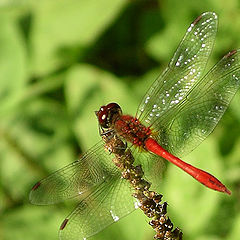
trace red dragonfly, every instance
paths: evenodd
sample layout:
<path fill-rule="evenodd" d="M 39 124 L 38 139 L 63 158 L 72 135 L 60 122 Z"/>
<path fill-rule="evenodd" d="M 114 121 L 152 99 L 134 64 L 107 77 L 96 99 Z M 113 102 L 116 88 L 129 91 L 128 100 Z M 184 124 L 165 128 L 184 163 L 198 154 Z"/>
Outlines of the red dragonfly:
<path fill-rule="evenodd" d="M 217 30 L 217 15 L 212 12 L 205 12 L 191 24 L 176 51 L 167 68 L 155 81 L 145 95 L 139 106 L 135 117 L 128 115 L 122 115 L 121 109 L 117 103 L 111 103 L 102 107 L 96 113 L 102 134 L 108 133 L 115 134 L 125 141 L 131 143 L 129 147 L 137 161 L 141 162 L 147 178 L 157 185 L 156 176 L 161 174 L 156 170 L 161 158 L 166 159 L 182 169 L 198 181 L 211 189 L 229 194 L 232 194 L 219 180 L 210 174 L 187 163 L 178 158 L 190 152 L 204 140 L 212 131 L 224 113 L 240 85 L 240 50 L 235 50 L 228 53 L 203 77 L 203 73 L 212 50 Z M 101 141 L 91 148 L 77 161 L 57 171 L 34 185 L 30 195 L 31 203 L 41 205 L 54 204 L 75 197 L 80 197 L 80 203 L 64 221 L 58 233 L 61 240 L 86 239 L 94 235 L 109 225 L 117 221 L 137 208 L 139 203 L 132 196 L 132 191 L 128 182 L 123 179 L 119 170 L 112 162 L 113 156 L 104 149 L 104 141 Z M 144 150 L 137 154 L 136 147 L 140 147 Z M 140 158 L 141 154 L 148 158 Z"/>

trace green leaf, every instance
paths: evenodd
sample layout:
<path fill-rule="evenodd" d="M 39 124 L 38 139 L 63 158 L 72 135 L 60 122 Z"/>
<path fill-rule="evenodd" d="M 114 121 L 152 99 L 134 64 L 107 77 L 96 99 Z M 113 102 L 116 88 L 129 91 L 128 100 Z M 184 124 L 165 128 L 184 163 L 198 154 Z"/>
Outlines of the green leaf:
<path fill-rule="evenodd" d="M 34 239 L 37 240 L 46 239 L 57 240 L 58 238 L 57 232 L 61 222 L 64 217 L 65 217 L 58 208 L 50 206 L 41 207 L 37 206 L 29 205 L 28 206 L 17 208 L 12 211 L 8 214 L 4 215 L 3 220 L 2 218 L 1 224 L 3 227 L 3 239 L 10 239 L 8 240 L 17 239 L 21 239 L 30 240 Z"/>
<path fill-rule="evenodd" d="M 106 28 L 118 15 L 125 5 L 127 1 L 123 0 L 117 0 L 113 1 L 109 0 L 64 0 L 54 1 L 44 0 L 37 3 L 34 9 L 34 16 L 33 29 L 31 38 L 33 54 L 33 72 L 38 75 L 47 73 L 55 70 L 68 62 L 68 59 L 61 58 L 61 52 L 65 52 L 66 49 L 77 48 L 75 47 L 80 46 L 79 54 L 81 55 L 82 48 L 87 47 L 93 43 Z"/>
<path fill-rule="evenodd" d="M 65 93 L 68 110 L 73 123 L 73 130 L 76 135 L 78 140 L 81 142 L 85 149 L 100 140 L 97 124 L 97 119 L 94 112 L 95 111 L 99 110 L 100 106 L 104 105 L 110 102 L 117 102 L 122 104 L 124 111 L 132 98 L 130 90 L 129 91 L 126 84 L 113 75 L 90 65 L 80 64 L 70 69 L 66 77 Z"/>
<path fill-rule="evenodd" d="M 0 17 L 0 71 L 0 112 L 4 111 L 18 103 L 20 94 L 21 94 L 25 86 L 27 81 L 26 66 L 26 59 L 25 46 L 21 35 L 17 27 L 15 20 L 11 16 L 3 13 Z"/>

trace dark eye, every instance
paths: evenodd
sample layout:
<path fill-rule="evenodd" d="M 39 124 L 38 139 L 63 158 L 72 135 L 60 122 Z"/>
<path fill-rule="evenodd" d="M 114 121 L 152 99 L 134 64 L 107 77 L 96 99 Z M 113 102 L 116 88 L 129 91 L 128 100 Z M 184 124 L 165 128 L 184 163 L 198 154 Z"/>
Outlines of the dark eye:
<path fill-rule="evenodd" d="M 100 126 L 104 128 L 110 128 L 114 123 L 118 116 L 122 114 L 122 112 L 120 106 L 116 103 L 111 103 L 105 106 L 100 107 L 99 111 L 96 112 Z"/>

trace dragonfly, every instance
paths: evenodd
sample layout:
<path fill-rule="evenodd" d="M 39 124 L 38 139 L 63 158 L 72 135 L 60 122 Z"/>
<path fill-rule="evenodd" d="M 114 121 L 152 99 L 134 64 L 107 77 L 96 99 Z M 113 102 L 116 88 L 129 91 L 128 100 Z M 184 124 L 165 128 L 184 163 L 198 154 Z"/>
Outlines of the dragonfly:
<path fill-rule="evenodd" d="M 214 12 L 205 12 L 191 23 L 166 69 L 153 83 L 147 91 L 140 104 L 134 117 L 130 115 L 123 115 L 120 106 L 114 102 L 101 107 L 96 113 L 100 128 L 101 136 L 117 136 L 127 143 L 126 147 L 132 152 L 135 159 L 142 163 L 145 175 L 155 184 L 158 176 L 161 172 L 160 162 L 164 159 L 173 163 L 201 183 L 210 188 L 230 195 L 231 191 L 215 177 L 209 173 L 184 162 L 180 158 L 192 151 L 211 133 L 223 115 L 240 85 L 240 50 L 233 50 L 228 53 L 213 67 L 204 75 L 203 73 L 206 67 L 216 37 L 218 18 Z M 132 197 L 133 191 L 128 182 L 123 178 L 118 168 L 113 162 L 112 154 L 105 150 L 105 142 L 102 140 L 82 155 L 80 159 L 64 167 L 38 182 L 32 188 L 29 197 L 31 203 L 39 205 L 54 204 L 75 197 L 79 199 L 78 205 L 63 222 L 59 231 L 59 238 L 63 240 L 86 239 L 96 234 L 111 224 L 119 220 L 139 207 L 139 202 Z"/>

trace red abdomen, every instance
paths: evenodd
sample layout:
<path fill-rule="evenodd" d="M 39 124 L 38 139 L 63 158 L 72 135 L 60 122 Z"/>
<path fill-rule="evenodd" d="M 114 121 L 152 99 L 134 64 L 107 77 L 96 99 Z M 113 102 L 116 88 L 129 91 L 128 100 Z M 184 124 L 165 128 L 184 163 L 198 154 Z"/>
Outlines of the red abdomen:
<path fill-rule="evenodd" d="M 126 140 L 137 146 L 141 147 L 145 147 L 145 140 L 150 136 L 152 132 L 150 128 L 151 127 L 145 127 L 143 124 L 142 125 L 138 119 L 133 117 L 129 115 L 122 115 L 115 123 L 114 128 L 116 132 Z"/>

